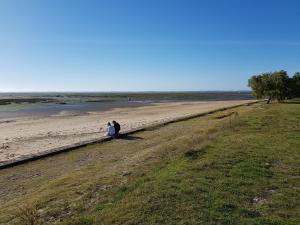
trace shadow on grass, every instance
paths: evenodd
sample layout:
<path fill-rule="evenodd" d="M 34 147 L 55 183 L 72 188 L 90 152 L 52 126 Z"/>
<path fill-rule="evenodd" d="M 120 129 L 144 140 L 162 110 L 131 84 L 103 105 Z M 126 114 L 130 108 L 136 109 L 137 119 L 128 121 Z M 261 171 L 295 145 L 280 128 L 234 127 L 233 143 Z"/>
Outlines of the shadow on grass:
<path fill-rule="evenodd" d="M 119 139 L 128 140 L 141 140 L 144 138 L 140 137 L 131 135 L 121 135 L 117 138 Z"/>
<path fill-rule="evenodd" d="M 208 144 L 207 146 L 205 146 L 199 149 L 192 149 L 188 151 L 187 150 L 184 154 L 184 156 L 187 158 L 193 160 L 197 159 L 202 156 L 206 153 L 207 153 L 207 152 L 210 147 Z"/>

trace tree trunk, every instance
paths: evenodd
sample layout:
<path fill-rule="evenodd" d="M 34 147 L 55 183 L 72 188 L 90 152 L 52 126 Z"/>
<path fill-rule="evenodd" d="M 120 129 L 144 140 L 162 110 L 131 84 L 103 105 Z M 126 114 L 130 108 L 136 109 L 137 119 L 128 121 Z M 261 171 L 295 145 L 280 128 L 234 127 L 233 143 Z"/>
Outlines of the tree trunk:
<path fill-rule="evenodd" d="M 271 98 L 270 96 L 267 102 L 267 104 L 269 104 L 271 100 Z"/>

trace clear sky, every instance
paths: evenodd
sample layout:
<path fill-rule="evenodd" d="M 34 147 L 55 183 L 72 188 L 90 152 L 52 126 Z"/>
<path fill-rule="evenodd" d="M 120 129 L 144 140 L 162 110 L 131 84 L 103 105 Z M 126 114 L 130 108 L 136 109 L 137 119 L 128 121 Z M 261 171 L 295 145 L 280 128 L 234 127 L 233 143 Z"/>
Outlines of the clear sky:
<path fill-rule="evenodd" d="M 300 0 L 294 0 L 0 0 L 0 91 L 146 91 L 194 91 L 217 90 L 247 90 L 247 80 L 252 74 L 282 69 L 286 70 L 291 74 L 300 70 Z"/>

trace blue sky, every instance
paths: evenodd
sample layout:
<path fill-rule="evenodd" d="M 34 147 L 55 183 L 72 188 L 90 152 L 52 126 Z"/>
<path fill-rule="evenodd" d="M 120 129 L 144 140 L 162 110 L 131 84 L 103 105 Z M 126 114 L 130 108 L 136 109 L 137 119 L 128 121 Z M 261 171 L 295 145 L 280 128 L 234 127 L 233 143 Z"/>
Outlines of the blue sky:
<path fill-rule="evenodd" d="M 0 0 L 0 92 L 11 91 L 194 91 L 217 90 L 247 90 L 247 80 L 252 74 L 282 69 L 286 70 L 291 74 L 300 70 L 300 1 L 294 0 L 102 0 Z"/>

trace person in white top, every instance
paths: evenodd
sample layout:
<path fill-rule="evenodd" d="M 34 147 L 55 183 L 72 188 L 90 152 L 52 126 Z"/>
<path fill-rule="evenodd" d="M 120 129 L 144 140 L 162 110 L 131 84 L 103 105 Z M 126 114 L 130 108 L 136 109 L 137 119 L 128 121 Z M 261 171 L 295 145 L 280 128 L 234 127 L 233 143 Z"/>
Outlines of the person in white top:
<path fill-rule="evenodd" d="M 115 134 L 115 130 L 114 125 L 113 127 L 109 121 L 107 125 L 106 136 L 114 136 Z"/>

